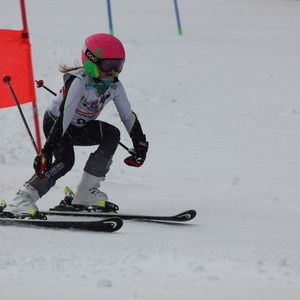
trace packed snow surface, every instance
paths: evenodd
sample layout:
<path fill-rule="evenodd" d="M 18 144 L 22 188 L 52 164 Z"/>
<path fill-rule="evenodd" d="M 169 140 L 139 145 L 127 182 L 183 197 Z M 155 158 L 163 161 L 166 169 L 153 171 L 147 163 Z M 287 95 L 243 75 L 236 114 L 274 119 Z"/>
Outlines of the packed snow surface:
<path fill-rule="evenodd" d="M 115 299 L 170 300 L 188 299 L 199 300 L 298 300 L 300 293 L 300 95 L 300 0 L 192 0 L 178 1 L 184 35 L 178 36 L 173 1 L 113 0 L 112 5 L 114 34 L 123 41 L 127 55 L 124 69 L 120 76 L 129 96 L 133 109 L 139 117 L 150 144 L 147 160 L 142 168 L 130 168 L 122 162 L 128 153 L 121 147 L 117 150 L 111 170 L 102 188 L 124 213 L 163 214 L 175 214 L 190 208 L 197 210 L 198 216 L 188 224 L 172 225 L 127 221 L 118 233 L 109 234 L 61 230 L 0 227 L 0 273 L 1 299 L 12 300 L 39 298 L 44 300 L 61 299 L 83 300 Z M 56 92 L 62 87 L 62 77 L 58 70 L 59 63 L 73 64 L 79 61 L 84 39 L 95 32 L 109 32 L 106 1 L 95 0 L 83 1 L 47 1 L 29 0 L 26 4 L 35 79 L 42 79 L 48 87 Z M 0 110 L 0 189 L 1 197 L 9 202 L 16 192 L 33 173 L 32 164 L 35 153 L 16 107 Z M 57 182 L 56 186 L 38 202 L 40 209 L 47 209 L 62 200 L 64 186 L 68 185 L 75 190 L 86 160 L 94 147 L 77 147 L 76 152 L 76 163 L 71 172 Z M 0 16 L 0 28 L 22 29 L 19 0 L 3 1 Z M 122 131 L 122 142 L 131 147 L 131 143 L 112 102 L 101 115 L 101 119 L 117 126 Z M 36 89 L 40 122 L 52 96 L 46 90 Z M 31 103 L 21 106 L 34 133 Z"/>

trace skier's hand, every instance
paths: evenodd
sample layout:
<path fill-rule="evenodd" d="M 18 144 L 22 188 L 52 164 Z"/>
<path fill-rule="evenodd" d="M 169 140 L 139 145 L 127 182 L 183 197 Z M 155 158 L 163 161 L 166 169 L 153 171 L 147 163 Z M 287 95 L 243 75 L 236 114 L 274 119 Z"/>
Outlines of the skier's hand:
<path fill-rule="evenodd" d="M 131 166 L 138 167 L 142 166 L 146 158 L 147 150 L 148 152 L 149 143 L 146 141 L 137 141 L 139 142 L 134 142 L 134 152 L 131 156 L 127 157 L 124 161 L 127 165 Z"/>
<path fill-rule="evenodd" d="M 45 176 L 45 173 L 50 169 L 52 162 L 52 149 L 49 145 L 48 147 L 47 142 L 44 147 L 36 157 L 35 156 L 33 167 L 35 171 L 35 172 L 42 180 Z"/>

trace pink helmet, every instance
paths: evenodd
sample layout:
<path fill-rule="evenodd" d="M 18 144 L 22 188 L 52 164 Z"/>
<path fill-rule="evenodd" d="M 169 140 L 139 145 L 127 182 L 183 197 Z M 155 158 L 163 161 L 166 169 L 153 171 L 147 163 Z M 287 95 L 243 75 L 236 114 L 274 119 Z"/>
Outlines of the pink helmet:
<path fill-rule="evenodd" d="M 84 46 L 82 52 L 82 62 L 85 69 L 88 75 L 93 78 L 99 78 L 99 69 L 98 65 L 101 60 L 106 59 L 116 59 L 125 60 L 125 51 L 121 41 L 112 35 L 104 33 L 99 33 L 90 36 L 86 38 Z"/>

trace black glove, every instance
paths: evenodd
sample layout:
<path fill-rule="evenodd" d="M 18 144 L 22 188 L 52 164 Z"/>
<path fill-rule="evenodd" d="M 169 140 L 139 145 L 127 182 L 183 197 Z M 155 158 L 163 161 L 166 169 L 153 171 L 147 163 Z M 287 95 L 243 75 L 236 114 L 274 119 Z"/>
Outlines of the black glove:
<path fill-rule="evenodd" d="M 143 165 L 146 158 L 147 150 L 148 152 L 149 143 L 146 141 L 134 141 L 133 144 L 134 147 L 134 151 L 131 156 L 128 157 L 124 159 L 125 164 L 132 167 L 140 167 Z"/>
<path fill-rule="evenodd" d="M 35 172 L 42 180 L 45 176 L 45 173 L 49 170 L 52 164 L 52 155 L 53 155 L 52 151 L 52 147 L 50 146 L 46 143 L 44 146 L 44 147 L 36 157 L 35 156 L 33 167 L 35 171 Z"/>
<path fill-rule="evenodd" d="M 134 141 L 133 143 L 134 147 L 134 151 L 132 154 L 132 156 L 127 157 L 124 161 L 127 165 L 131 166 L 138 167 L 142 166 L 146 158 L 146 156 L 148 149 L 149 143 L 146 141 Z"/>

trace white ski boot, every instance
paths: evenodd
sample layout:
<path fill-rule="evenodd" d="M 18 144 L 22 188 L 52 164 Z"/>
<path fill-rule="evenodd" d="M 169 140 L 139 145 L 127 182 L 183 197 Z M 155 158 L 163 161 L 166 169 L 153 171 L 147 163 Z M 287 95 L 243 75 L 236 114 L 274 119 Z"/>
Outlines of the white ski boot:
<path fill-rule="evenodd" d="M 38 193 L 35 188 L 34 188 L 28 184 L 25 184 L 23 190 L 19 190 L 16 194 L 11 204 L 8 205 L 4 210 L 4 212 L 8 212 L 11 213 L 16 216 L 21 214 L 24 213 L 28 213 L 34 211 L 38 211 L 38 208 L 35 203 L 40 197 Z"/>
<path fill-rule="evenodd" d="M 100 182 L 104 181 L 105 177 L 97 177 L 88 173 L 84 171 L 80 182 L 77 188 L 77 190 L 72 201 L 72 206 L 81 206 L 85 208 L 90 208 L 101 211 L 106 212 L 115 212 L 118 210 L 118 206 L 114 203 L 108 202 L 108 198 L 106 194 L 99 190 Z"/>

